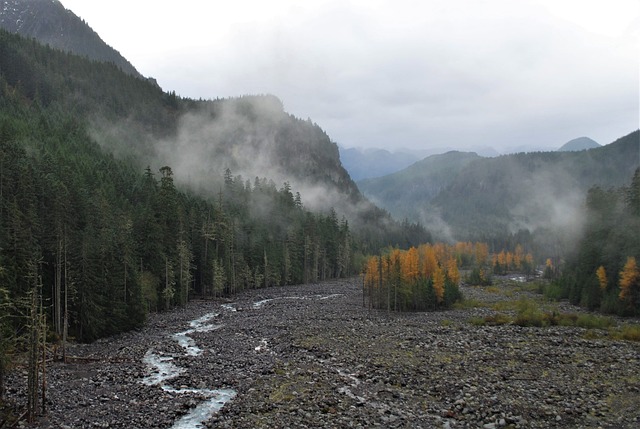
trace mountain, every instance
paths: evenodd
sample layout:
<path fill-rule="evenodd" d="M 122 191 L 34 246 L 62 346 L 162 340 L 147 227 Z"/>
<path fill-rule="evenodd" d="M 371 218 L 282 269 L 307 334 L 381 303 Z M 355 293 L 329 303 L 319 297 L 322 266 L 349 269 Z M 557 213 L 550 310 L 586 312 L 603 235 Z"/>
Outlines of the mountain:
<path fill-rule="evenodd" d="M 601 147 L 601 145 L 588 137 L 580 137 L 575 139 L 571 140 L 560 147 L 557 151 L 578 151 L 596 148 Z"/>
<path fill-rule="evenodd" d="M 394 213 L 403 213 L 410 221 L 419 222 L 444 238 L 463 240 L 482 240 L 493 237 L 506 237 L 519 231 L 555 230 L 540 240 L 551 240 L 561 232 L 566 233 L 579 227 L 586 191 L 594 185 L 605 188 L 622 186 L 629 181 L 640 162 L 640 135 L 636 131 L 606 146 L 579 152 L 547 152 L 521 153 L 491 158 L 480 158 L 444 172 L 438 171 L 438 167 L 448 165 L 428 158 L 422 168 L 411 167 L 402 172 L 373 181 L 360 182 L 363 191 L 382 207 Z M 461 154 L 449 154 L 455 158 Z"/>
<path fill-rule="evenodd" d="M 138 77 L 142 77 L 135 67 L 118 52 L 108 45 L 82 20 L 71 11 L 66 9 L 58 0 L 1 0 L 0 5 L 0 28 L 27 38 L 33 38 L 44 44 L 60 50 L 71 52 L 88 58 L 92 60 L 112 63 L 128 74 Z"/>
<path fill-rule="evenodd" d="M 396 222 L 385 212 L 365 199 L 340 163 L 338 147 L 317 124 L 288 115 L 279 99 L 271 94 L 205 101 L 186 99 L 164 92 L 153 82 L 124 72 L 113 63 L 94 61 L 0 30 L 0 271 L 0 372 L 19 332 L 26 332 L 23 304 L 30 297 L 47 302 L 49 326 L 62 339 L 67 324 L 70 335 L 81 341 L 89 341 L 141 326 L 148 312 L 183 306 L 192 296 L 211 297 L 235 293 L 244 289 L 313 282 L 358 274 L 363 256 L 395 244 L 405 247 L 429 241 L 431 236 L 420 226 Z"/>
<path fill-rule="evenodd" d="M 353 179 L 357 181 L 361 179 L 384 176 L 403 169 L 420 159 L 420 155 L 414 152 L 403 151 L 393 152 L 393 153 L 383 149 L 370 149 L 344 148 L 340 147 L 340 158 L 345 168 Z"/>
<path fill-rule="evenodd" d="M 457 174 L 471 162 L 482 158 L 475 153 L 453 151 L 443 154 L 430 156 L 401 171 L 386 176 L 358 181 L 357 185 L 367 198 L 387 209 L 395 217 L 401 219 L 407 218 L 417 221 L 422 219 L 416 213 L 422 211 L 434 197 L 435 197 L 455 178 Z"/>
<path fill-rule="evenodd" d="M 383 149 L 374 149 L 346 148 L 340 147 L 340 154 L 341 160 L 345 168 L 353 179 L 357 181 L 385 176 L 401 170 L 429 156 L 453 151 L 453 149 L 441 147 L 434 147 L 427 149 L 416 150 L 410 149 L 400 149 L 393 152 Z M 499 154 L 496 150 L 490 147 L 475 146 L 468 152 L 474 152 L 482 156 L 489 157 L 498 156 Z"/>

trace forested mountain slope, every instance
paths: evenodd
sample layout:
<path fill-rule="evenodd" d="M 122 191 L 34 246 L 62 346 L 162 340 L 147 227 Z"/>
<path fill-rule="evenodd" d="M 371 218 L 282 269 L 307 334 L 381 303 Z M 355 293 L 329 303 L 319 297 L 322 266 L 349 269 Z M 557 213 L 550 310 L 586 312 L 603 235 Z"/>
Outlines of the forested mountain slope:
<path fill-rule="evenodd" d="M 93 60 L 112 63 L 128 74 L 141 77 L 139 73 L 130 62 L 114 49 L 106 44 L 88 25 L 71 11 L 66 9 L 58 0 L 0 0 L 0 27 L 12 33 L 19 34 L 27 38 L 33 38 L 44 44 L 60 50 L 67 51 L 83 56 Z"/>
<path fill-rule="evenodd" d="M 1 49 L 3 78 L 11 88 L 45 107 L 54 106 L 68 112 L 86 124 L 91 135 L 100 145 L 120 159 L 129 159 L 142 169 L 149 165 L 156 169 L 166 165 L 171 165 L 177 182 L 189 186 L 192 190 L 210 195 L 220 189 L 223 175 L 228 168 L 234 178 L 253 182 L 256 177 L 270 179 L 279 184 L 288 182 L 294 192 L 300 192 L 304 205 L 327 212 L 332 207 L 353 222 L 353 226 L 363 226 L 372 221 L 391 225 L 388 216 L 364 199 L 340 162 L 337 146 L 317 124 L 295 118 L 285 112 L 281 102 L 274 96 L 248 96 L 225 100 L 198 101 L 180 98 L 173 93 L 165 93 L 152 82 L 125 74 L 110 64 L 90 62 L 70 54 L 63 54 L 4 33 Z"/>
<path fill-rule="evenodd" d="M 589 188 L 596 185 L 606 188 L 623 185 L 629 181 L 640 162 L 640 143 L 638 130 L 604 147 L 577 152 L 551 152 L 523 153 L 475 161 L 460 172 L 447 188 L 432 200 L 432 204 L 460 237 L 472 237 L 498 235 L 506 231 L 515 232 L 522 229 L 533 231 L 537 229 L 550 227 L 567 228 L 579 224 L 585 195 Z"/>
<path fill-rule="evenodd" d="M 416 244 L 429 238 L 423 230 L 393 222 L 386 213 L 364 200 L 338 161 L 337 147 L 317 125 L 287 115 L 276 97 L 264 96 L 211 101 L 186 100 L 162 91 L 151 82 L 124 73 L 113 64 L 94 62 L 0 31 L 0 296 L 4 305 L 0 306 L 0 373 L 3 353 L 29 322 L 24 317 L 29 297 L 42 296 L 49 322 L 61 337 L 66 324 L 71 336 L 86 341 L 141 325 L 147 311 L 183 305 L 190 296 L 212 296 L 249 288 L 314 281 L 347 275 L 358 270 L 358 255 L 389 244 Z M 313 190 L 325 196 L 324 200 L 304 194 Z M 313 201 L 326 202 L 315 211 Z"/>
<path fill-rule="evenodd" d="M 400 219 L 405 218 L 424 221 L 425 217 L 418 214 L 427 215 L 426 211 L 430 201 L 452 181 L 460 171 L 471 162 L 482 157 L 474 153 L 469 153 L 452 151 L 444 154 L 430 156 L 396 173 L 381 177 L 357 181 L 361 191 L 375 203 L 387 208 L 392 215 Z"/>
<path fill-rule="evenodd" d="M 531 232 L 542 229 L 570 229 L 580 227 L 584 197 L 588 189 L 596 184 L 604 188 L 621 186 L 629 181 L 640 162 L 640 136 L 636 131 L 606 146 L 577 152 L 546 152 L 522 153 L 491 158 L 483 158 L 451 153 L 441 157 L 430 157 L 401 172 L 382 178 L 359 182 L 363 191 L 381 206 L 396 214 L 439 230 L 443 236 L 464 240 L 485 240 L 489 238 L 502 237 L 522 231 Z"/>

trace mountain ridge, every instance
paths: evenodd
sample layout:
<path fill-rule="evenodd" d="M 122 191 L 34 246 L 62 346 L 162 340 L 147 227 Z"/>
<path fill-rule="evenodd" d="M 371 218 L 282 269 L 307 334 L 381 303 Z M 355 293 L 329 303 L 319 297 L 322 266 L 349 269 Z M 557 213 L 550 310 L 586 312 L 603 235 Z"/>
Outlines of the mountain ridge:
<path fill-rule="evenodd" d="M 96 61 L 109 62 L 114 64 L 127 74 L 138 77 L 143 77 L 129 61 L 113 48 L 105 43 L 93 29 L 70 10 L 57 0 L 1 0 L 0 5 L 0 27 L 10 32 L 29 38 L 33 38 L 44 44 L 53 48 L 83 56 Z"/>
<path fill-rule="evenodd" d="M 423 166 L 421 173 L 415 165 L 390 176 L 358 182 L 364 193 L 380 206 L 395 214 L 399 212 L 409 220 L 439 230 L 440 238 L 463 240 L 483 239 L 489 236 L 505 236 L 524 230 L 532 232 L 548 224 L 566 230 L 580 225 L 580 213 L 586 191 L 590 186 L 615 187 L 622 186 L 629 181 L 640 162 L 640 138 L 637 130 L 609 144 L 598 148 L 574 152 L 560 152 L 556 151 L 510 154 L 492 158 L 479 158 L 461 168 L 450 167 L 444 160 L 429 167 Z M 431 176 L 436 166 L 447 172 L 445 186 L 438 187 Z M 425 188 L 439 190 L 435 196 L 432 192 L 426 199 L 420 194 Z M 414 167 L 413 175 L 407 172 Z"/>

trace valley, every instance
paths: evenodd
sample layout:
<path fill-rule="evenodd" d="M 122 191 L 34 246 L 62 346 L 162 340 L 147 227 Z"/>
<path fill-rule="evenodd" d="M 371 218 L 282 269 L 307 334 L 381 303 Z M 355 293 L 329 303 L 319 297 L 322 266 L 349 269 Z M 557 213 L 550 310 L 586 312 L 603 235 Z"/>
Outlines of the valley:
<path fill-rule="evenodd" d="M 473 321 L 499 313 L 511 314 L 523 299 L 546 306 L 532 284 L 502 276 L 492 287 L 460 286 L 467 300 L 452 310 L 424 313 L 391 313 L 363 308 L 360 278 L 241 292 L 231 301 L 193 301 L 183 309 L 151 315 L 148 324 L 140 330 L 106 338 L 89 345 L 75 344 L 69 353 L 75 358 L 68 364 L 56 363 L 48 368 L 47 415 L 36 422 L 39 428 L 92 427 L 186 428 L 190 427 L 243 428 L 276 427 L 387 427 L 391 428 L 470 427 L 496 428 L 600 427 L 637 428 L 640 405 L 640 343 L 613 339 L 616 327 L 609 330 L 558 326 L 538 328 L 513 325 L 486 326 Z M 234 394 L 204 426 L 184 424 L 189 414 L 212 396 L 202 390 L 221 389 Z M 181 370 L 158 383 L 150 381 L 160 372 L 144 358 L 152 351 Z M 8 397 L 23 403 L 25 381 L 17 370 L 9 381 Z M 553 311 L 586 314 L 583 310 L 565 303 L 556 303 Z M 194 342 L 177 342 L 176 333 L 186 333 Z M 622 319 L 611 319 L 622 327 Z"/>
<path fill-rule="evenodd" d="M 567 142 L 560 150 L 524 153 L 516 148 L 549 146 L 549 135 L 589 135 L 623 114 L 593 95 L 603 116 L 574 112 L 574 126 L 565 125 L 577 100 L 560 98 L 541 110 L 562 105 L 561 115 L 531 117 L 533 126 L 514 133 L 503 114 L 498 122 L 482 120 L 484 110 L 496 105 L 519 111 L 516 124 L 527 114 L 493 98 L 447 125 L 446 139 L 436 139 L 432 122 L 442 114 L 463 111 L 446 100 L 470 100 L 471 87 L 455 84 L 454 95 L 424 93 L 426 103 L 414 103 L 414 96 L 438 85 L 433 79 L 422 80 L 410 91 L 399 91 L 394 72 L 383 77 L 389 92 L 358 78 L 358 87 L 377 90 L 393 126 L 375 131 L 384 121 L 365 103 L 348 108 L 368 124 L 359 130 L 336 91 L 307 76 L 301 86 L 324 88 L 321 95 L 303 97 L 321 110 L 303 109 L 279 86 L 246 87 L 227 92 L 219 88 L 187 97 L 145 76 L 59 0 L 4 0 L 0 8 L 0 429 L 9 428 L 434 428 L 636 428 L 640 426 L 640 267 L 640 134 L 634 105 L 631 125 L 617 124 L 616 141 L 594 134 L 604 145 L 584 137 Z M 199 57 L 215 59 L 216 70 L 233 65 L 239 78 L 256 69 L 294 86 L 285 73 L 263 71 L 254 52 L 249 68 L 203 52 Z M 419 114 L 421 147 L 395 151 L 406 144 L 405 124 L 422 106 L 432 106 Z M 190 79 L 182 71 L 174 75 L 182 81 L 223 83 L 217 72 Z M 343 150 L 360 139 L 368 146 L 384 141 L 385 150 Z M 159 21 L 147 15 L 163 6 L 152 1 L 139 24 Z M 494 143 L 512 147 L 504 156 L 487 149 Z M 612 92 L 615 107 L 632 91 Z M 479 148 L 477 153 L 439 150 L 449 147 Z M 168 22 L 162 31 L 178 38 L 178 29 Z M 385 70 L 375 63 L 354 70 Z M 352 84 L 341 90 L 356 100 Z M 146 32 L 141 25 L 127 44 Z M 604 57 L 588 54 L 615 71 Z M 474 66 L 458 77 L 478 75 Z M 338 123 L 352 130 L 347 140 Z M 120 26 L 128 11 L 112 21 Z M 65 363 L 60 350 L 68 344 Z"/>

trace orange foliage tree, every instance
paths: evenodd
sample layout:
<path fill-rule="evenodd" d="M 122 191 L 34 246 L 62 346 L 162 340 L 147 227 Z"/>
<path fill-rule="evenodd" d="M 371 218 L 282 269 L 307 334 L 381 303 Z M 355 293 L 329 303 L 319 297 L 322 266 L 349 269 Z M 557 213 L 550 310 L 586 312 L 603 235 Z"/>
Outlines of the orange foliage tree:
<path fill-rule="evenodd" d="M 601 265 L 596 271 L 596 275 L 598 279 L 599 285 L 601 290 L 604 291 L 607 289 L 607 277 L 605 268 Z"/>
<path fill-rule="evenodd" d="M 620 273 L 620 277 L 619 284 L 620 288 L 619 299 L 626 302 L 628 306 L 633 308 L 638 303 L 640 284 L 640 272 L 637 265 L 635 257 L 628 257 L 623 269 Z"/>

